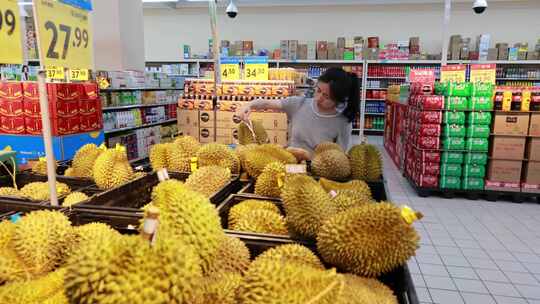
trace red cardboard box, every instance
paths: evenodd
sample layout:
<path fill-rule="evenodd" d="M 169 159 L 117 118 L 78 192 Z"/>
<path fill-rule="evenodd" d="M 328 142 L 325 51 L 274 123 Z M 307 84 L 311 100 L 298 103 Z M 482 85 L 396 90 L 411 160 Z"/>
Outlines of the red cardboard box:
<path fill-rule="evenodd" d="M 427 151 L 423 151 L 415 149 L 414 151 L 415 157 L 418 161 L 436 163 L 440 163 L 440 159 L 441 155 L 440 152 Z"/>
<path fill-rule="evenodd" d="M 77 116 L 79 113 L 79 107 L 80 89 L 78 84 L 47 84 L 50 117 L 61 117 L 65 118 Z M 24 114 L 28 117 L 36 117 L 40 116 L 39 94 L 38 87 L 36 82 L 24 82 L 23 85 L 24 97 L 23 101 L 24 105 Z"/>
<path fill-rule="evenodd" d="M 433 95 L 434 93 L 434 85 L 433 83 L 413 82 L 410 85 L 410 89 L 411 95 Z"/>
<path fill-rule="evenodd" d="M 103 126 L 102 123 L 102 116 L 101 112 L 95 112 L 97 113 L 90 114 L 80 115 L 80 130 L 81 132 L 85 132 L 101 130 Z"/>
<path fill-rule="evenodd" d="M 440 145 L 440 138 L 438 137 L 429 137 L 421 136 L 417 138 L 417 144 L 418 148 L 423 149 L 438 149 Z"/>
<path fill-rule="evenodd" d="M 0 132 L 10 134 L 25 134 L 25 125 L 24 118 L 21 116 L 16 116 L 12 117 L 8 116 L 0 116 Z"/>
<path fill-rule="evenodd" d="M 22 115 L 23 111 L 23 95 L 22 86 L 20 82 L 0 82 L 0 115 L 9 116 L 17 116 Z"/>
<path fill-rule="evenodd" d="M 0 99 L 18 99 L 23 97 L 23 91 L 22 86 L 20 82 L 6 82 L 0 81 Z"/>
<path fill-rule="evenodd" d="M 416 176 L 415 181 L 416 182 L 418 186 L 423 187 L 435 188 L 439 186 L 439 177 L 436 175 L 424 175 L 420 174 Z"/>
<path fill-rule="evenodd" d="M 436 176 L 440 174 L 440 164 L 438 163 L 428 163 L 424 162 L 416 161 L 416 168 L 417 172 L 423 175 L 432 175 Z"/>
<path fill-rule="evenodd" d="M 75 115 L 74 117 L 64 118 L 55 118 L 51 119 L 52 134 L 56 136 L 63 135 L 75 134 L 80 132 L 80 117 Z"/>
<path fill-rule="evenodd" d="M 416 131 L 419 136 L 436 137 L 440 137 L 441 133 L 441 125 L 437 124 L 420 124 L 422 125 L 417 125 L 416 130 L 418 131 Z"/>
<path fill-rule="evenodd" d="M 417 112 L 417 117 L 416 121 L 419 122 L 423 124 L 441 124 L 442 122 L 442 112 L 430 111 L 425 111 L 421 112 Z"/>
<path fill-rule="evenodd" d="M 25 122 L 26 132 L 27 134 L 36 135 L 41 135 L 42 133 L 42 121 L 41 117 L 26 117 L 24 118 Z"/>
<path fill-rule="evenodd" d="M 87 83 L 82 83 L 79 88 L 80 90 L 80 98 L 86 100 L 94 100 L 99 98 L 99 89 L 97 83 L 93 83 L 89 82 Z"/>
<path fill-rule="evenodd" d="M 416 106 L 421 109 L 426 110 L 439 110 L 444 108 L 444 96 L 438 96 L 434 95 L 426 96 L 420 95 L 415 97 L 416 101 Z"/>
<path fill-rule="evenodd" d="M 101 104 L 101 100 L 98 98 L 96 99 L 81 99 L 79 102 L 79 112 L 81 115 L 86 114 L 92 114 L 97 112 L 101 112 L 101 108 L 102 108 Z M 176 109 L 176 105 L 172 105 L 174 109 L 175 111 Z"/>

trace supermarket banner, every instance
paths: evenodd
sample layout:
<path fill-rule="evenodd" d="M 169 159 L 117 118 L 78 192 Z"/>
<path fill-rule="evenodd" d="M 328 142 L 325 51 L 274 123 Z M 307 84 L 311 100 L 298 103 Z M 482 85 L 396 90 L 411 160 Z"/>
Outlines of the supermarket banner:
<path fill-rule="evenodd" d="M 470 82 L 474 83 L 478 82 L 496 84 L 496 64 L 472 64 L 470 74 Z"/>
<path fill-rule="evenodd" d="M 442 66 L 441 71 L 441 82 L 447 82 L 462 83 L 466 81 L 466 66 L 464 65 L 450 65 L 448 66 Z"/>
<path fill-rule="evenodd" d="M 7 64 L 23 64 L 23 52 L 21 35 L 20 16 L 19 8 L 17 0 L 0 0 L 0 39 L 1 43 L 0 52 L 0 63 Z"/>
<path fill-rule="evenodd" d="M 237 57 L 221 57 L 221 79 L 224 80 L 239 80 L 241 79 L 240 70 L 240 59 Z"/>
<path fill-rule="evenodd" d="M 258 56 L 248 57 L 244 58 L 244 62 L 245 66 L 244 71 L 244 80 L 268 80 L 269 76 L 268 57 Z"/>
<path fill-rule="evenodd" d="M 89 12 L 85 10 L 53 0 L 34 0 L 34 9 L 37 17 L 36 23 L 39 45 L 41 65 L 59 67 L 92 69 L 93 65 L 93 47 L 92 28 L 89 18 Z"/>
<path fill-rule="evenodd" d="M 435 81 L 435 70 L 433 69 L 411 69 L 409 75 L 409 82 L 414 83 L 434 83 Z"/>

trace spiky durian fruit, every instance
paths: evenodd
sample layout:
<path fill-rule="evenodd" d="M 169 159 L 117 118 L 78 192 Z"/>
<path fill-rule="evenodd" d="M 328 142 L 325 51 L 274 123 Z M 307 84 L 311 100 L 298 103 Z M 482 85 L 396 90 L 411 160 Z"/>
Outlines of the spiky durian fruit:
<path fill-rule="evenodd" d="M 38 200 L 40 201 L 49 200 L 50 196 L 49 190 L 49 186 L 47 182 L 33 182 L 26 185 L 20 189 L 19 194 L 24 197 L 28 198 L 32 200 Z M 68 185 L 58 182 L 57 181 L 56 186 L 57 195 L 60 197 L 68 194 L 71 190 Z"/>
<path fill-rule="evenodd" d="M 202 303 L 236 304 L 236 292 L 240 285 L 242 281 L 242 277 L 240 274 L 232 272 L 226 272 L 224 273 L 215 273 L 209 276 L 204 278 L 203 289 L 204 287 L 204 298 Z"/>
<path fill-rule="evenodd" d="M 325 261 L 345 271 L 368 277 L 375 277 L 388 272 L 405 263 L 415 252 L 419 245 L 419 237 L 413 226 L 405 220 L 402 209 L 390 203 L 382 203 L 378 204 L 369 204 L 339 213 L 327 220 L 320 229 L 317 238 L 317 249 Z M 413 213 L 412 219 L 421 218 L 421 214 Z"/>
<path fill-rule="evenodd" d="M 241 240 L 235 237 L 225 236 L 221 241 L 219 247 L 218 252 L 211 267 L 206 273 L 236 273 L 242 276 L 248 268 L 251 262 L 249 249 L 247 247 Z"/>
<path fill-rule="evenodd" d="M 353 190 L 339 190 L 332 193 L 331 195 L 335 195 L 331 201 L 333 205 L 337 208 L 337 212 L 348 210 L 352 208 L 374 203 L 374 202 L 371 198 L 360 192 L 357 192 Z"/>
<path fill-rule="evenodd" d="M 298 266 L 307 267 L 324 270 L 325 268 L 319 258 L 308 248 L 304 246 L 296 244 L 288 244 L 275 247 L 267 250 L 258 256 L 252 263 L 260 263 L 263 261 L 271 260 L 275 262 L 282 262 L 294 264 L 298 264 Z"/>
<path fill-rule="evenodd" d="M 158 241 L 161 239 L 173 239 L 182 244 L 193 246 L 201 257 L 204 272 L 210 269 L 219 248 L 220 241 L 224 236 L 224 232 L 221 226 L 221 222 L 216 209 L 204 195 L 194 191 L 190 190 L 180 182 L 176 180 L 167 180 L 157 185 L 152 192 L 152 201 L 146 208 L 153 206 L 160 210 L 159 221 L 159 236 Z"/>
<path fill-rule="evenodd" d="M 3 248 L 0 254 L 0 282 L 8 282 L 23 279 L 30 279 L 38 277 L 47 273 L 55 269 L 60 263 L 64 253 L 68 247 L 72 237 L 72 229 L 71 224 L 65 215 L 59 212 L 42 210 L 32 212 L 24 216 L 14 226 L 4 223 L 2 225 L 2 232 L 6 234 L 3 238 Z"/>
<path fill-rule="evenodd" d="M 258 177 L 255 186 L 255 194 L 268 197 L 280 197 L 281 193 L 281 188 L 283 184 L 285 177 L 286 170 L 285 169 L 285 165 L 279 162 L 274 162 L 269 164 L 264 168 L 262 172 Z"/>
<path fill-rule="evenodd" d="M 254 178 L 257 178 L 268 164 L 278 161 L 276 158 L 271 155 L 265 153 L 261 153 L 258 149 L 254 149 L 246 152 L 244 164 L 243 162 L 242 166 L 250 176 Z"/>
<path fill-rule="evenodd" d="M 344 151 L 342 147 L 339 144 L 331 142 L 323 142 L 318 145 L 317 145 L 315 149 L 314 154 L 318 154 L 329 150 L 336 150 L 344 153 Z"/>
<path fill-rule="evenodd" d="M 396 297 L 391 289 L 382 283 L 375 279 L 361 277 L 349 274 L 344 274 L 345 284 L 342 295 L 337 301 L 338 304 L 365 304 L 369 303 L 382 304 L 399 304 Z"/>
<path fill-rule="evenodd" d="M 149 243 L 139 236 L 124 237 L 114 242 L 106 242 L 104 246 L 99 243 L 83 247 L 75 254 L 71 256 L 68 262 L 65 280 L 66 293 L 71 303 L 197 303 L 201 303 L 198 299 L 202 298 L 202 275 L 199 258 L 192 247 L 171 240 L 161 238 L 152 248 Z"/>
<path fill-rule="evenodd" d="M 238 174 L 240 170 L 240 163 L 238 157 L 234 151 L 227 146 L 222 144 L 215 143 L 211 143 L 203 146 L 199 149 L 197 153 L 198 163 L 199 168 L 207 166 L 218 166 L 230 169 L 232 174 Z"/>
<path fill-rule="evenodd" d="M 39 158 L 39 160 L 33 163 L 31 170 L 34 173 L 43 175 L 47 175 L 47 162 L 45 158 Z M 56 171 L 56 163 L 54 165 Z"/>
<path fill-rule="evenodd" d="M 243 145 L 252 144 L 263 144 L 268 143 L 268 136 L 261 121 L 252 121 L 251 129 L 245 122 L 241 122 L 238 126 L 238 134 L 239 144 Z"/>
<path fill-rule="evenodd" d="M 317 154 L 313 158 L 311 166 L 313 173 L 318 176 L 327 178 L 333 180 L 343 180 L 347 178 L 351 175 L 351 167 L 347 155 L 341 151 L 331 149 Z"/>
<path fill-rule="evenodd" d="M 368 170 L 367 179 L 369 181 L 375 181 L 380 179 L 382 175 L 383 167 L 383 163 L 381 154 L 379 150 L 376 146 L 372 145 L 367 145 L 367 166 Z"/>
<path fill-rule="evenodd" d="M 124 147 L 117 146 L 117 148 L 109 149 L 101 153 L 94 163 L 93 172 L 94 180 L 97 186 L 102 189 L 108 189 L 119 186 L 133 179 L 134 173 L 132 168 L 127 158 L 126 151 Z"/>
<path fill-rule="evenodd" d="M 69 172 L 72 176 L 77 177 L 93 178 L 93 167 L 95 162 L 99 156 L 106 148 L 99 148 L 94 144 L 86 144 L 77 151 L 73 158 L 72 165 L 72 172 Z M 64 175 L 69 176 L 67 171 Z"/>
<path fill-rule="evenodd" d="M 77 204 L 86 200 L 89 198 L 85 193 L 79 192 L 72 192 L 64 198 L 64 200 L 62 204 L 62 206 L 71 206 Z"/>
<path fill-rule="evenodd" d="M 149 153 L 149 159 L 153 170 L 156 171 L 164 168 L 168 168 L 168 150 L 171 146 L 171 144 L 165 143 L 161 144 L 160 142 L 160 144 L 156 144 L 151 147 Z"/>
<path fill-rule="evenodd" d="M 55 304 L 68 303 L 63 292 L 65 269 L 60 269 L 39 278 L 27 281 L 15 282 L 1 286 L 0 289 L 0 303 L 21 304 L 33 304 L 44 303 Z"/>
<path fill-rule="evenodd" d="M 70 247 L 65 255 L 67 258 L 75 252 L 79 250 L 80 247 L 86 246 L 85 244 L 91 243 L 98 242 L 104 238 L 108 238 L 114 240 L 118 239 L 121 235 L 115 230 L 106 224 L 102 223 L 91 223 L 80 226 L 73 227 L 73 238 Z"/>
<path fill-rule="evenodd" d="M 292 153 L 288 151 L 284 148 L 276 144 L 264 144 L 259 146 L 260 150 L 264 153 L 266 153 L 275 157 L 279 161 L 285 164 L 296 164 L 297 162 L 296 157 Z"/>
<path fill-rule="evenodd" d="M 192 173 L 185 182 L 185 186 L 191 190 L 199 192 L 207 197 L 211 197 L 213 195 L 231 181 L 231 171 L 227 168 L 216 166 L 206 166 L 208 167 L 203 167 Z"/>
<path fill-rule="evenodd" d="M 238 223 L 239 219 L 245 214 L 251 211 L 256 210 L 267 210 L 276 213 L 277 215 L 281 215 L 279 208 L 272 202 L 263 200 L 248 199 L 241 202 L 234 206 L 229 210 L 228 219 L 228 227 L 234 226 Z"/>
<path fill-rule="evenodd" d="M 352 176 L 353 179 L 368 180 L 369 173 L 369 169 L 368 164 L 369 160 L 367 154 L 367 144 L 354 145 L 348 152 L 348 155 L 350 159 L 350 163 Z"/>
<path fill-rule="evenodd" d="M 238 219 L 237 223 L 233 226 L 229 225 L 229 229 L 248 232 L 268 234 L 284 235 L 288 235 L 285 219 L 281 215 L 276 213 L 272 211 L 264 210 L 253 210 L 244 214 Z"/>
<path fill-rule="evenodd" d="M 268 260 L 261 263 L 252 264 L 245 276 L 237 292 L 237 299 L 239 304 L 264 304 L 283 303 L 294 304 L 317 303 L 326 304 L 335 303 L 335 301 L 340 295 L 344 284 L 344 280 L 342 276 L 337 274 L 335 270 L 330 270 L 326 271 L 313 268 L 300 266 L 297 264 L 271 260 Z"/>
<path fill-rule="evenodd" d="M 335 207 L 330 201 L 331 197 L 314 179 L 308 176 L 295 174 L 287 176 L 281 195 L 285 208 L 287 224 L 290 232 L 308 238 L 315 238 L 320 227 L 325 219 L 336 213 Z"/>
<path fill-rule="evenodd" d="M 69 177 L 77 177 L 75 173 L 75 170 L 71 167 L 70 167 L 66 169 L 64 173 L 64 176 Z"/>
<path fill-rule="evenodd" d="M 174 142 L 174 144 L 178 149 L 183 156 L 187 157 L 192 157 L 196 155 L 201 146 L 199 142 L 194 137 L 188 136 L 182 136 L 177 138 Z"/>
<path fill-rule="evenodd" d="M 7 196 L 18 197 L 21 195 L 19 191 L 19 190 L 16 189 L 12 187 L 0 187 L 0 196 Z"/>
<path fill-rule="evenodd" d="M 319 178 L 319 182 L 324 189 L 328 192 L 333 191 L 345 190 L 349 190 L 361 193 L 368 197 L 372 196 L 370 187 L 367 183 L 361 180 L 353 180 L 346 182 L 342 183 L 333 181 L 325 178 Z"/>

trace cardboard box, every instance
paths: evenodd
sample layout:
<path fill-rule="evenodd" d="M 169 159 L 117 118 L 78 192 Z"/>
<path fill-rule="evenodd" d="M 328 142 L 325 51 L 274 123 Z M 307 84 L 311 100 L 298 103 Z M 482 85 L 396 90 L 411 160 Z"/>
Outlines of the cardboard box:
<path fill-rule="evenodd" d="M 200 111 L 199 114 L 199 126 L 201 129 L 204 128 L 214 128 L 215 118 L 214 111 Z"/>
<path fill-rule="evenodd" d="M 328 58 L 328 45 L 326 41 L 317 41 L 317 59 L 320 60 L 327 60 Z"/>
<path fill-rule="evenodd" d="M 328 56 L 326 57 L 330 60 L 336 60 L 337 58 L 337 48 L 336 44 L 337 43 L 329 42 L 327 46 L 328 52 Z"/>
<path fill-rule="evenodd" d="M 518 183 L 521 181 L 521 177 L 522 161 L 504 160 L 491 160 L 488 167 L 488 180 L 493 181 L 499 182 Z"/>
<path fill-rule="evenodd" d="M 540 184 L 540 162 L 531 162 L 531 161 L 526 164 L 525 169 L 524 175 L 525 177 L 525 182 L 528 184 Z"/>
<path fill-rule="evenodd" d="M 265 129 L 266 131 L 273 130 L 279 130 L 286 131 L 288 128 L 287 114 L 283 113 L 251 113 L 250 118 L 254 121 L 260 121 Z"/>
<path fill-rule="evenodd" d="M 337 43 L 336 47 L 339 49 L 340 48 L 345 48 L 346 44 L 346 38 L 344 37 L 338 37 L 337 39 Z"/>
<path fill-rule="evenodd" d="M 494 121 L 493 133 L 497 135 L 527 135 L 529 127 L 529 113 L 511 113 L 513 114 L 496 113 Z"/>
<path fill-rule="evenodd" d="M 540 138 L 531 138 L 528 143 L 527 145 L 526 154 L 526 158 L 530 161 L 540 161 Z"/>
<path fill-rule="evenodd" d="M 220 128 L 231 129 L 237 128 L 241 121 L 239 117 L 237 116 L 235 112 L 225 111 L 218 111 L 216 114 L 216 128 Z"/>
<path fill-rule="evenodd" d="M 178 127 L 178 131 L 179 135 L 188 136 L 190 136 L 196 138 L 198 141 L 199 139 L 199 135 L 200 131 L 199 127 L 196 127 L 184 125 L 180 126 L 180 124 Z"/>
<path fill-rule="evenodd" d="M 216 128 L 216 141 L 217 143 L 226 144 L 232 144 L 233 142 L 233 129 L 229 128 Z"/>
<path fill-rule="evenodd" d="M 307 59 L 310 60 L 316 60 L 317 54 L 317 42 L 315 41 L 308 41 L 307 46 Z"/>
<path fill-rule="evenodd" d="M 288 59 L 293 60 L 294 60 L 298 59 L 298 40 L 289 40 L 289 55 Z"/>
<path fill-rule="evenodd" d="M 212 128 L 201 127 L 199 130 L 199 139 L 200 143 L 210 143 L 215 142 L 215 130 L 216 129 Z"/>
<path fill-rule="evenodd" d="M 281 40 L 280 43 L 281 59 L 288 59 L 289 57 L 289 41 L 287 40 Z"/>
<path fill-rule="evenodd" d="M 287 131 L 279 130 L 269 130 L 271 131 L 267 131 L 268 136 L 271 144 L 276 144 L 282 146 L 287 146 L 288 143 L 287 138 Z"/>
<path fill-rule="evenodd" d="M 538 113 L 533 113 L 530 118 L 529 135 L 532 136 L 540 136 L 540 114 Z"/>
<path fill-rule="evenodd" d="M 498 49 L 496 48 L 490 48 L 489 47 L 488 52 L 487 60 L 497 60 L 498 56 Z"/>
<path fill-rule="evenodd" d="M 297 56 L 299 60 L 307 60 L 308 58 L 308 48 L 307 44 L 299 44 L 298 47 L 298 54 Z"/>
<path fill-rule="evenodd" d="M 195 128 L 198 129 L 199 127 L 199 111 L 197 110 L 181 110 L 179 107 L 177 111 L 177 116 L 178 126 Z"/>
<path fill-rule="evenodd" d="M 512 160 L 523 160 L 524 158 L 525 146 L 526 138 L 522 137 L 514 137 L 498 136 L 494 136 L 492 141 L 491 150 L 491 157 L 495 159 Z"/>

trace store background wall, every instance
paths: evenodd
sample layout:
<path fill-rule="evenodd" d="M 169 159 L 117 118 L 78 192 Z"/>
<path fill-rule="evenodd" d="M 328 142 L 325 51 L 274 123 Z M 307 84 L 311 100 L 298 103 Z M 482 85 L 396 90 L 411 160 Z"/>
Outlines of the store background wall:
<path fill-rule="evenodd" d="M 224 8 L 220 8 L 219 19 L 220 39 L 235 40 L 254 40 L 256 49 L 265 48 L 272 50 L 279 47 L 280 39 L 317 40 L 328 40 L 333 41 L 340 36 L 380 36 L 383 44 L 392 40 L 407 40 L 412 36 L 419 36 L 423 50 L 432 53 L 440 52 L 441 47 L 443 4 L 381 5 L 338 5 L 303 7 L 239 7 L 240 12 L 236 20 L 226 17 Z M 475 15 L 471 10 L 472 0 L 468 3 L 460 3 L 453 6 L 450 34 L 461 34 L 469 38 L 484 33 L 491 34 L 493 47 L 496 42 L 527 42 L 533 47 L 540 35 L 540 0 L 512 1 L 501 3 L 490 3 L 487 12 L 482 15 Z M 191 45 L 193 53 L 204 53 L 208 51 L 208 39 L 210 35 L 208 8 L 181 8 L 179 9 L 144 9 L 146 61 L 173 61 L 182 58 L 182 44 Z"/>

